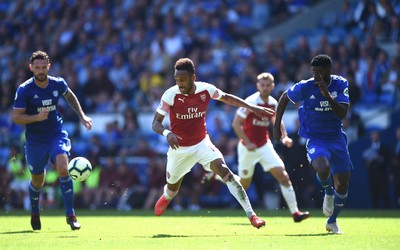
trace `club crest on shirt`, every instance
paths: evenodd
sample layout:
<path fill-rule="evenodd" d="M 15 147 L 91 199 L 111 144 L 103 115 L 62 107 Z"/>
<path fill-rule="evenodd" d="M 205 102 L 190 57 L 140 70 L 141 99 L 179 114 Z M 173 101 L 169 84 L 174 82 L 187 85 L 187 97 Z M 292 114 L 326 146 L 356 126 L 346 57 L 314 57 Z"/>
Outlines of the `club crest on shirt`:
<path fill-rule="evenodd" d="M 248 174 L 248 170 L 243 170 L 243 174 L 246 175 Z"/>
<path fill-rule="evenodd" d="M 207 101 L 206 100 L 206 94 L 201 94 L 200 97 L 203 102 Z"/>
<path fill-rule="evenodd" d="M 345 88 L 343 92 L 344 94 L 344 96 L 349 97 L 349 93 L 348 88 Z"/>
<path fill-rule="evenodd" d="M 58 96 L 58 91 L 56 90 L 53 91 L 53 96 L 56 97 Z"/>
<path fill-rule="evenodd" d="M 315 148 L 311 148 L 309 151 L 310 155 L 311 154 L 315 153 Z"/>
<path fill-rule="evenodd" d="M 336 93 L 338 92 L 334 91 L 330 93 L 333 99 L 336 99 L 338 94 Z"/>
<path fill-rule="evenodd" d="M 166 175 L 167 179 L 170 179 L 170 174 L 167 170 Z"/>

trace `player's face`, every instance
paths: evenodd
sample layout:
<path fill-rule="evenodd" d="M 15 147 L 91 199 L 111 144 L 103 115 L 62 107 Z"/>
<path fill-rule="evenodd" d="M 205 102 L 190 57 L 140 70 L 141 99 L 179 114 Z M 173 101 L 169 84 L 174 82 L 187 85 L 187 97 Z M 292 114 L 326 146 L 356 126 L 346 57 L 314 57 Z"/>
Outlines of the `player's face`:
<path fill-rule="evenodd" d="M 190 75 L 186 70 L 175 70 L 175 74 L 174 75 L 176 84 L 178 85 L 179 89 L 182 94 L 193 94 L 195 90 L 194 87 L 195 76 L 194 74 Z"/>
<path fill-rule="evenodd" d="M 43 59 L 35 59 L 31 65 L 30 63 L 30 69 L 33 73 L 35 80 L 40 81 L 38 82 L 43 82 L 47 80 L 48 70 L 49 72 L 50 65 L 47 60 Z"/>
<path fill-rule="evenodd" d="M 266 97 L 270 95 L 273 90 L 275 85 L 273 81 L 270 79 L 260 79 L 257 83 L 257 88 L 260 93 L 261 97 Z"/>
<path fill-rule="evenodd" d="M 319 67 L 313 66 L 311 68 L 315 82 L 323 82 L 328 85 L 330 83 L 330 79 L 331 69 L 328 67 Z"/>

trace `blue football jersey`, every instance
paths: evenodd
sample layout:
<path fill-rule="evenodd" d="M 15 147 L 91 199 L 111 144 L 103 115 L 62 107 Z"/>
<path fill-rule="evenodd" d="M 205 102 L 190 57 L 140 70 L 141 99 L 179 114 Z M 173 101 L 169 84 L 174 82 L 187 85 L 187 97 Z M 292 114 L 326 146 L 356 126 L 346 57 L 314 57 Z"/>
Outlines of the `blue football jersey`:
<path fill-rule="evenodd" d="M 57 105 L 60 97 L 68 93 L 68 87 L 66 82 L 63 78 L 59 77 L 48 76 L 48 84 L 44 89 L 36 85 L 33 77 L 29 79 L 19 86 L 16 92 L 13 109 L 26 109 L 26 114 L 33 115 L 39 113 L 41 109 L 49 108 L 50 110 L 47 120 L 26 124 L 26 138 L 29 139 L 31 138 L 43 141 L 50 137 L 47 135 L 49 135 L 62 131 L 62 118 L 57 110 Z"/>
<path fill-rule="evenodd" d="M 288 97 L 293 103 L 302 102 L 302 103 L 298 110 L 299 121 L 300 123 L 299 135 L 305 138 L 311 138 L 315 136 L 336 136 L 341 133 L 342 123 L 341 118 L 335 115 L 327 99 L 323 96 L 318 88 L 315 84 L 314 78 L 309 78 L 311 79 L 301 81 L 296 84 L 287 91 Z M 328 87 L 328 90 L 332 97 L 339 103 L 349 104 L 348 81 L 343 77 L 335 75 L 331 75 L 331 81 Z"/>

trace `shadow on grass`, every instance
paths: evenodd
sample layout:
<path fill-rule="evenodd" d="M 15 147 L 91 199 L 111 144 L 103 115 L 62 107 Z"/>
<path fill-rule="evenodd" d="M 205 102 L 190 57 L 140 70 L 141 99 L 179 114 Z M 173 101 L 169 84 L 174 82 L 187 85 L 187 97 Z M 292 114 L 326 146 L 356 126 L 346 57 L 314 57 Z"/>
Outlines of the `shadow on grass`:
<path fill-rule="evenodd" d="M 32 230 L 24 230 L 20 231 L 15 231 L 5 232 L 1 232 L 0 234 L 8 235 L 8 234 L 12 235 L 10 234 L 21 234 L 30 233 L 34 233 L 34 231 Z"/>
<path fill-rule="evenodd" d="M 203 209 L 196 212 L 186 211 L 176 212 L 169 209 L 162 217 L 241 217 L 245 216 L 242 209 Z M 130 211 L 106 210 L 98 210 L 94 211 L 86 209 L 78 209 L 77 213 L 78 217 L 85 216 L 100 216 L 107 217 L 111 216 L 126 217 L 155 217 L 154 212 L 153 211 L 137 210 Z M 368 210 L 346 209 L 341 213 L 340 217 L 363 218 L 400 218 L 399 209 L 375 210 L 370 209 Z M 287 210 L 283 209 L 278 211 L 263 211 L 257 214 L 261 217 L 287 217 Z M 14 210 L 7 212 L 0 210 L 0 217 L 5 216 L 30 216 L 29 212 L 21 210 Z M 59 216 L 64 215 L 64 211 L 60 209 L 56 209 L 52 210 L 48 210 L 43 213 L 43 216 Z M 310 214 L 314 217 L 324 217 L 320 210 L 310 210 Z"/>
<path fill-rule="evenodd" d="M 157 234 L 150 237 L 148 238 L 176 238 L 203 237 L 223 237 L 232 236 L 230 235 L 203 235 L 199 236 L 193 235 L 180 235 L 162 234 Z M 318 233 L 312 234 L 309 233 L 305 234 L 286 234 L 283 236 L 294 237 L 311 237 L 309 236 L 319 237 L 323 236 L 324 237 L 331 235 L 332 234 L 322 233 Z M 265 237 L 271 237 L 271 235 L 265 235 Z"/>
<path fill-rule="evenodd" d="M 318 237 L 323 236 L 329 236 L 333 234 L 323 233 L 308 234 L 310 233 L 306 234 L 286 234 L 283 236 L 296 237 L 303 237 L 318 236 Z"/>
<path fill-rule="evenodd" d="M 158 235 L 154 235 L 150 238 L 184 238 L 189 237 L 191 236 L 183 235 L 178 235 L 162 234 L 156 234 Z"/>
<path fill-rule="evenodd" d="M 180 235 L 162 234 L 157 234 L 149 237 L 145 237 L 141 236 L 139 238 L 176 238 L 220 238 L 229 237 L 233 235 Z M 250 237 L 255 235 L 248 235 Z M 266 237 L 269 235 L 265 235 Z M 247 236 L 242 236 L 245 237 Z M 257 237 L 259 237 L 258 235 Z M 263 237 L 262 235 L 261 237 Z"/>

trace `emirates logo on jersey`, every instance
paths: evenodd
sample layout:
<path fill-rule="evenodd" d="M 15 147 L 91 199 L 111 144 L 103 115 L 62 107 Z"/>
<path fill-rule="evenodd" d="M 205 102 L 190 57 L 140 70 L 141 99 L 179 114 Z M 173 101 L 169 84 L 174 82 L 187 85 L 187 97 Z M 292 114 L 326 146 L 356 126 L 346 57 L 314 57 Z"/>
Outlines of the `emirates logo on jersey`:
<path fill-rule="evenodd" d="M 203 102 L 205 102 L 207 100 L 206 95 L 207 94 L 201 94 L 200 97 Z"/>

